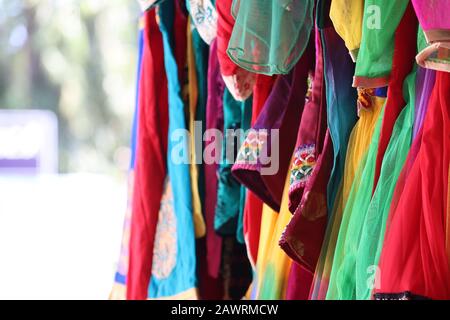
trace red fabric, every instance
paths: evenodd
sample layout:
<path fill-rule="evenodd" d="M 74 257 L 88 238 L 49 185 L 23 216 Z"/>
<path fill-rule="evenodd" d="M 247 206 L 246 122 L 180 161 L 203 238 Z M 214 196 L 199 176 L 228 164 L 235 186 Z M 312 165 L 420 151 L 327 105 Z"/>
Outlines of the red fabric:
<path fill-rule="evenodd" d="M 286 294 L 286 300 L 309 300 L 309 293 L 313 278 L 313 273 L 312 273 L 298 264 L 293 261 L 290 271 L 288 280 L 288 284 Z"/>
<path fill-rule="evenodd" d="M 221 300 L 225 297 L 224 289 L 223 280 L 221 276 L 217 275 L 217 277 L 212 277 L 208 271 L 209 265 L 209 258 L 206 253 L 207 253 L 207 238 L 201 238 L 196 240 L 197 263 L 198 267 L 198 284 L 199 300 Z"/>
<path fill-rule="evenodd" d="M 129 266 L 127 280 L 127 299 L 147 299 L 153 255 L 153 245 L 164 182 L 166 175 L 166 160 L 168 136 L 168 101 L 167 82 L 164 65 L 163 39 L 156 22 L 154 9 L 145 13 L 144 46 L 140 83 L 139 104 L 139 116 L 137 146 L 137 153 L 131 225 L 129 251 Z"/>
<path fill-rule="evenodd" d="M 263 203 L 251 190 L 247 190 L 244 212 L 244 220 L 243 224 L 244 230 L 244 236 L 250 261 L 255 267 L 257 260 L 262 213 Z M 252 115 L 251 126 L 255 123 L 266 101 L 269 96 L 275 82 L 276 76 L 257 75 L 253 96 Z"/>
<path fill-rule="evenodd" d="M 450 73 L 436 72 L 436 83 L 431 96 L 423 126 L 421 141 L 417 155 L 414 160 L 395 209 L 389 218 L 387 230 L 379 267 L 379 273 L 380 286 L 376 288 L 375 293 L 384 294 L 400 293 L 408 291 L 415 295 L 423 296 L 434 299 L 450 299 L 450 274 L 445 245 L 446 239 L 446 225 L 445 221 L 447 216 L 448 175 L 450 159 Z"/>
<path fill-rule="evenodd" d="M 218 16 L 217 27 L 217 52 L 219 60 L 222 75 L 228 76 L 236 74 L 239 67 L 233 62 L 231 60 L 227 54 L 227 50 L 229 42 L 233 29 L 235 21 L 231 13 L 232 1 L 234 0 L 220 0 L 216 2 L 216 7 Z"/>
<path fill-rule="evenodd" d="M 406 77 L 412 70 L 415 61 L 417 42 L 416 37 L 410 36 L 417 33 L 418 22 L 411 3 L 410 2 L 395 34 L 395 42 L 392 71 L 389 83 L 387 97 L 380 136 L 375 171 L 373 191 L 375 191 L 379 177 L 384 156 L 391 137 L 394 126 L 397 118 L 404 107 L 405 103 L 403 96 L 403 84 Z"/>

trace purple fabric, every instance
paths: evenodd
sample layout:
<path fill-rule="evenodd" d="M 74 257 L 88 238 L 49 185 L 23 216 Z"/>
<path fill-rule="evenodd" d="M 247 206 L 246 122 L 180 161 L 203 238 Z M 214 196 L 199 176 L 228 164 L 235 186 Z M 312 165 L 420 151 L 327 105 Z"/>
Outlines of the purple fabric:
<path fill-rule="evenodd" d="M 435 77 L 436 73 L 434 70 L 418 67 L 416 83 L 416 92 L 417 94 L 415 104 L 415 120 L 413 132 L 413 140 L 415 139 L 423 124 L 423 122 L 426 112 L 428 106 L 428 102 L 435 82 Z"/>

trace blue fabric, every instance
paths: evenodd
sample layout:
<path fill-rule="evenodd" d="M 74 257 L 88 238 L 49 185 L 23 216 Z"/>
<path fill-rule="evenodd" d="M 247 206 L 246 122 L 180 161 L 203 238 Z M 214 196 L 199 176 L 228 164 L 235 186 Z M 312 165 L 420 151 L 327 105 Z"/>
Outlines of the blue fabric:
<path fill-rule="evenodd" d="M 133 120 L 131 140 L 131 152 L 130 169 L 134 169 L 136 160 L 137 141 L 138 119 L 138 113 L 140 82 L 143 53 L 144 39 L 144 34 L 143 30 L 139 30 L 138 51 L 138 66 L 136 83 L 137 83 L 136 87 L 135 104 L 135 108 Z"/>
<path fill-rule="evenodd" d="M 327 110 L 327 120 L 331 138 L 333 143 L 334 157 L 334 163 L 330 179 L 328 184 L 327 199 L 328 212 L 331 213 L 339 189 L 343 180 L 345 160 L 347 152 L 347 146 L 351 131 L 357 120 L 356 106 L 357 104 L 357 92 L 352 86 L 354 70 L 354 65 L 343 40 L 340 38 L 331 26 L 320 31 L 323 38 L 325 78 L 326 88 Z"/>
<path fill-rule="evenodd" d="M 162 279 L 152 275 L 148 294 L 149 298 L 155 298 L 168 297 L 176 295 L 196 287 L 196 265 L 194 229 L 192 211 L 192 197 L 189 166 L 189 161 L 176 162 L 171 155 L 181 149 L 187 160 L 189 159 L 188 137 L 187 132 L 184 105 L 181 95 L 181 88 L 178 76 L 178 68 L 174 53 L 174 33 L 175 1 L 165 1 L 159 6 L 160 29 L 163 35 L 164 55 L 165 65 L 168 83 L 169 105 L 169 130 L 168 153 L 167 161 L 169 178 L 173 193 L 173 205 L 176 221 L 176 263 L 168 276 Z M 179 129 L 183 130 L 179 140 L 173 140 L 174 134 Z"/>

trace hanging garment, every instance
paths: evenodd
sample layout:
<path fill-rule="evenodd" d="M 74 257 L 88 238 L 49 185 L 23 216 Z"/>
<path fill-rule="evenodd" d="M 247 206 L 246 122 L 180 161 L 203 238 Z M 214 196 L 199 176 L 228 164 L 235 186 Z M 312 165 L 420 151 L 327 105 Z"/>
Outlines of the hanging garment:
<path fill-rule="evenodd" d="M 218 16 L 217 25 L 217 52 L 221 69 L 221 71 L 225 84 L 235 100 L 242 101 L 247 99 L 251 95 L 256 79 L 256 75 L 253 73 L 238 67 L 230 58 L 227 53 L 227 50 L 235 21 L 231 13 L 232 3 L 233 0 L 222 0 L 216 2 L 216 7 Z"/>
<path fill-rule="evenodd" d="M 305 110 L 303 111 L 295 148 L 293 164 L 291 171 L 289 194 L 289 208 L 291 212 L 295 212 L 299 205 L 302 198 L 304 189 L 312 175 L 316 164 L 317 158 L 322 149 L 326 127 L 326 112 L 323 63 L 323 53 L 319 30 L 315 30 L 315 57 L 316 59 L 314 75 L 310 74 L 309 83 L 310 90 L 305 102 Z"/>
<path fill-rule="evenodd" d="M 371 278 L 376 279 L 373 275 L 375 273 L 382 247 L 384 238 L 385 223 L 391 202 L 392 196 L 398 177 L 403 166 L 411 144 L 414 117 L 415 71 L 408 76 L 405 82 L 405 90 L 404 97 L 407 104 L 400 114 L 393 129 L 393 132 L 383 160 L 380 177 L 371 201 L 367 210 L 365 218 L 361 221 L 359 245 L 356 237 L 352 237 L 356 243 L 355 262 L 355 273 L 356 299 L 370 299 L 373 286 L 370 282 Z"/>
<path fill-rule="evenodd" d="M 394 51 L 394 36 L 398 26 L 409 3 L 409 0 L 400 0 L 396 1 L 386 0 L 364 0 L 364 12 L 362 36 L 361 44 L 356 64 L 355 76 L 353 85 L 356 87 L 373 88 L 383 87 L 388 85 L 392 67 L 392 63 Z"/>
<path fill-rule="evenodd" d="M 328 24 L 322 31 L 323 44 L 327 110 L 328 126 L 333 144 L 334 163 L 327 190 L 327 205 L 329 209 L 329 217 L 333 214 L 333 208 L 337 198 L 337 194 L 342 187 L 344 173 L 345 161 L 348 143 L 351 132 L 357 120 L 357 114 L 355 106 L 357 102 L 357 91 L 351 86 L 354 72 L 354 65 L 348 55 L 343 41 L 336 32 L 332 25 Z"/>
<path fill-rule="evenodd" d="M 406 181 L 403 192 L 394 211 L 390 215 L 379 266 L 379 286 L 375 288 L 375 299 L 412 299 L 424 297 L 435 299 L 450 299 L 450 281 L 449 264 L 446 249 L 446 229 L 448 197 L 448 174 L 450 159 L 450 112 L 450 73 L 437 72 L 435 85 L 429 103 L 423 126 L 422 142 L 419 149 Z"/>
<path fill-rule="evenodd" d="M 256 196 L 251 190 L 247 189 L 244 211 L 244 220 L 243 224 L 245 241 L 247 248 L 248 256 L 253 268 L 255 268 L 257 259 L 262 215 L 263 201 Z M 272 90 L 276 77 L 274 76 L 271 77 L 263 75 L 258 75 L 256 81 L 254 89 L 252 111 L 252 115 L 251 126 L 254 126 Z"/>
<path fill-rule="evenodd" d="M 312 48 L 308 48 L 298 64 L 290 74 L 278 77 L 273 89 L 255 124 L 249 132 L 240 150 L 233 169 L 233 175 L 242 183 L 273 209 L 279 212 L 284 185 L 284 180 L 288 170 L 289 163 L 295 144 L 295 137 L 291 134 L 298 128 L 303 107 L 303 103 L 306 92 L 307 84 L 306 80 L 309 70 L 313 66 L 312 53 Z"/>
<path fill-rule="evenodd" d="M 222 144 L 221 161 L 218 170 L 218 177 L 219 175 L 217 202 L 214 225 L 216 232 L 223 236 L 236 235 L 240 243 L 244 243 L 243 226 L 243 215 L 245 196 L 245 189 L 232 175 L 231 170 L 234 162 L 238 147 L 242 142 L 244 135 L 238 133 L 248 129 L 251 121 L 251 110 L 252 100 L 248 99 L 243 102 L 235 100 L 229 90 L 225 89 L 223 98 L 224 130 L 224 140 Z"/>
<path fill-rule="evenodd" d="M 372 280 L 377 281 L 376 268 L 378 264 L 383 244 L 386 222 L 391 205 L 391 200 L 398 181 L 398 178 L 406 160 L 411 144 L 415 120 L 415 109 L 420 108 L 417 104 L 417 98 L 421 99 L 421 95 L 425 100 L 428 92 L 420 92 L 420 88 L 416 88 L 416 83 L 424 83 L 416 76 L 416 72 L 412 72 L 408 77 L 405 83 L 403 93 L 406 105 L 398 117 L 383 160 L 380 177 L 366 214 L 361 232 L 361 238 L 358 247 L 356 257 L 356 299 L 371 299 L 371 290 L 375 285 L 369 281 Z M 406 38 L 411 34 L 409 30 L 402 38 Z M 409 55 L 409 59 L 413 61 L 414 55 Z M 425 85 L 421 91 L 428 89 Z M 402 58 L 409 54 L 401 54 Z M 387 102 L 386 108 L 390 105 Z"/>
<path fill-rule="evenodd" d="M 164 67 L 164 57 L 162 37 L 156 22 L 154 11 L 148 11 L 144 15 L 145 19 L 142 62 L 139 89 L 139 100 L 137 146 L 135 168 L 135 178 L 133 190 L 131 227 L 130 228 L 129 263 L 126 281 L 127 287 L 127 299 L 148 299 L 148 285 L 152 270 L 154 238 L 166 174 L 166 159 L 168 135 L 168 112 L 167 82 Z"/>
<path fill-rule="evenodd" d="M 201 161 L 202 156 L 201 151 L 203 146 L 196 143 L 199 138 L 203 136 L 202 118 L 198 118 L 198 115 L 204 115 L 206 106 L 206 84 L 205 80 L 206 75 L 204 74 L 207 69 L 203 62 L 206 57 L 207 51 L 203 46 L 198 46 L 199 37 L 197 31 L 190 27 L 190 19 L 188 19 L 187 38 L 188 46 L 187 53 L 187 57 L 189 101 L 189 127 L 190 139 L 189 143 L 190 149 L 190 170 L 192 197 L 193 215 L 195 234 L 196 238 L 204 237 L 206 232 L 206 228 L 203 216 L 200 189 L 203 185 L 203 179 Z M 200 121 L 200 127 L 196 126 L 196 121 Z M 194 52 L 194 45 L 197 47 Z M 195 45 L 193 37 L 196 41 Z M 199 56 L 198 60 L 195 56 Z"/>
<path fill-rule="evenodd" d="M 261 236 L 266 238 L 261 238 L 259 243 L 264 245 L 260 250 L 262 257 L 258 262 L 258 265 L 261 261 L 261 267 L 257 274 L 259 278 L 258 285 L 255 289 L 257 299 L 264 300 L 280 300 L 285 299 L 290 269 L 292 261 L 277 244 L 277 241 L 289 221 L 291 215 L 288 208 L 288 199 L 289 175 L 287 175 L 281 208 L 279 213 L 267 211 L 265 212 L 268 216 L 266 221 L 271 225 L 264 225 L 265 230 L 261 230 Z M 265 219 L 263 214 L 263 220 Z"/>
<path fill-rule="evenodd" d="M 309 296 L 309 292 L 313 278 L 313 273 L 296 263 L 297 262 L 292 262 L 286 289 L 286 300 L 308 300 Z"/>
<path fill-rule="evenodd" d="M 360 287 L 367 286 L 367 270 L 363 270 L 365 274 L 358 278 L 356 276 L 356 260 L 358 256 L 358 248 L 362 234 L 362 230 L 374 189 L 377 185 L 379 174 L 378 164 L 380 155 L 386 149 L 387 142 L 391 137 L 392 128 L 399 112 L 403 107 L 405 103 L 402 92 L 398 90 L 406 74 L 411 68 L 414 60 L 417 29 L 417 25 L 411 8 L 409 6 L 396 32 L 393 68 L 391 76 L 391 82 L 389 88 L 380 131 L 380 137 L 372 141 L 366 164 L 361 173 L 361 183 L 353 194 L 344 211 L 345 221 L 345 233 L 340 232 L 336 249 L 342 252 L 343 257 L 341 261 L 337 260 L 333 265 L 331 284 L 336 296 L 331 293 L 328 297 L 332 299 L 355 299 L 356 295 L 357 280 Z M 386 164 L 383 178 L 392 180 L 385 180 L 379 190 L 380 194 L 384 194 L 384 198 L 379 200 L 380 207 L 374 206 L 370 219 L 381 218 L 382 202 L 387 201 L 387 207 L 389 203 L 390 186 L 389 181 L 396 180 L 398 173 Z M 395 155 L 400 170 L 410 144 L 410 138 L 408 134 L 412 128 L 406 123 L 406 136 L 401 137 L 402 148 L 394 150 L 400 152 Z M 414 85 L 415 78 L 409 81 Z M 372 227 L 376 228 L 376 223 L 374 222 Z M 395 136 L 393 144 L 397 143 Z M 366 269 L 373 266 L 369 264 Z M 371 256 L 365 258 L 370 260 Z M 364 284 L 360 282 L 364 279 Z"/>
<path fill-rule="evenodd" d="M 181 66 L 186 66 L 186 34 L 187 20 L 177 2 L 168 1 L 160 5 L 158 13 L 164 48 L 164 63 L 168 80 L 169 104 L 169 138 L 167 159 L 168 175 L 165 184 L 165 190 L 161 204 L 153 251 L 152 276 L 150 280 L 148 298 L 167 298 L 192 299 L 197 297 L 196 287 L 197 283 L 195 243 L 191 186 L 189 161 L 189 142 L 186 132 L 185 106 L 181 96 L 181 88 L 184 78 Z"/>
<path fill-rule="evenodd" d="M 135 107 L 133 119 L 130 150 L 131 148 L 131 154 L 130 165 L 128 175 L 128 185 L 127 206 L 123 226 L 121 247 L 117 269 L 115 276 L 113 288 L 108 299 L 115 300 L 126 300 L 126 281 L 128 270 L 129 249 L 132 208 L 132 204 L 136 162 L 137 142 L 138 120 L 140 84 L 143 54 L 144 50 L 144 33 L 145 19 L 141 17 L 138 45 L 138 54 L 137 75 L 136 84 Z"/>
<path fill-rule="evenodd" d="M 386 149 L 391 137 L 394 125 L 401 111 L 405 105 L 405 101 L 402 92 L 403 84 L 407 75 L 410 73 L 414 65 L 414 57 L 416 53 L 417 38 L 415 36 L 417 33 L 417 21 L 411 4 L 409 4 L 401 21 L 395 33 L 394 50 L 391 74 L 388 88 L 387 99 L 379 143 L 375 170 L 374 183 L 374 190 L 377 185 L 382 163 Z"/>
<path fill-rule="evenodd" d="M 227 50 L 229 57 L 239 66 L 252 72 L 270 75 L 277 74 L 288 74 L 299 60 L 307 46 L 313 25 L 314 0 L 301 1 L 281 0 L 268 0 L 263 3 L 257 0 L 234 0 L 231 11 L 236 20 Z"/>
<path fill-rule="evenodd" d="M 367 153 L 370 142 L 373 136 L 376 124 L 383 109 L 385 99 L 382 95 L 382 91 L 374 91 L 370 93 L 366 93 L 365 97 L 359 96 L 360 100 L 364 99 L 367 103 L 365 108 L 361 109 L 359 113 L 359 119 L 352 131 L 349 140 L 347 151 L 342 188 L 338 193 L 333 208 L 331 218 L 328 224 L 318 263 L 317 264 L 312 287 L 311 286 L 310 299 L 317 300 L 324 300 L 328 290 L 332 265 L 334 260 L 335 248 L 342 220 L 343 210 L 345 208 L 352 186 L 355 181 L 355 176 L 359 167 L 364 160 Z"/>
<path fill-rule="evenodd" d="M 217 198 L 218 178 L 217 171 L 220 158 L 220 143 L 215 136 L 205 136 L 205 146 L 204 153 L 207 157 L 211 154 L 212 159 L 205 159 L 204 169 L 205 175 L 205 196 L 204 207 L 206 227 L 206 245 L 208 264 L 208 274 L 215 279 L 219 277 L 220 268 L 222 256 L 222 238 L 215 231 L 214 227 L 215 211 L 217 203 Z M 224 122 L 223 117 L 223 96 L 225 85 L 221 76 L 217 56 L 217 51 L 216 41 L 211 42 L 208 72 L 208 93 L 206 113 L 206 132 L 213 132 L 210 130 L 217 130 L 216 133 L 222 134 Z M 215 150 L 214 154 L 208 150 Z"/>
<path fill-rule="evenodd" d="M 364 13 L 364 0 L 331 0 L 330 17 L 333 22 L 335 30 L 345 42 L 345 44 L 354 62 L 356 61 L 361 42 L 362 32 L 362 25 Z"/>
<path fill-rule="evenodd" d="M 449 72 L 450 72 L 450 20 L 448 17 L 448 13 L 450 10 L 450 3 L 445 0 L 433 0 L 429 1 L 421 0 L 413 0 L 412 2 L 419 21 L 425 33 L 429 46 L 421 51 L 417 56 L 417 61 L 422 67 Z"/>
<path fill-rule="evenodd" d="M 330 282 L 326 298 L 332 300 L 339 299 L 355 299 L 354 280 L 353 273 L 351 272 L 354 260 L 354 254 L 353 245 L 350 239 L 352 235 L 351 232 L 358 229 L 361 223 L 359 218 L 362 212 L 366 211 L 372 193 L 374 174 L 376 156 L 381 128 L 383 112 L 378 120 L 367 154 L 362 161 L 356 173 L 354 180 L 342 217 L 341 225 L 337 239 L 335 252 L 330 277 Z"/>

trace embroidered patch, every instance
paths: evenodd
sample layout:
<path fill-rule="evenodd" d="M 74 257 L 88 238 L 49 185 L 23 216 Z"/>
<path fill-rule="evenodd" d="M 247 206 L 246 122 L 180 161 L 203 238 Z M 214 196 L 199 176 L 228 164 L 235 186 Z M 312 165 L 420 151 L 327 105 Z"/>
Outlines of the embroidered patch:
<path fill-rule="evenodd" d="M 161 202 L 158 218 L 158 222 L 156 230 L 153 252 L 152 274 L 155 278 L 164 279 L 168 277 L 176 265 L 177 247 L 177 223 L 173 205 L 173 196 L 170 182 L 166 179 L 163 196 Z"/>
<path fill-rule="evenodd" d="M 308 144 L 300 147 L 295 151 L 294 156 L 293 163 L 291 169 L 290 182 L 291 188 L 297 186 L 304 187 L 311 175 L 316 164 L 315 148 L 315 144 Z"/>
<path fill-rule="evenodd" d="M 268 134 L 266 130 L 250 130 L 244 142 L 241 146 L 235 162 L 237 164 L 256 164 L 260 163 L 262 151 L 265 146 L 267 142 Z"/>

